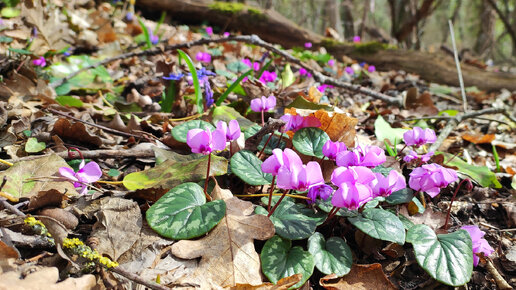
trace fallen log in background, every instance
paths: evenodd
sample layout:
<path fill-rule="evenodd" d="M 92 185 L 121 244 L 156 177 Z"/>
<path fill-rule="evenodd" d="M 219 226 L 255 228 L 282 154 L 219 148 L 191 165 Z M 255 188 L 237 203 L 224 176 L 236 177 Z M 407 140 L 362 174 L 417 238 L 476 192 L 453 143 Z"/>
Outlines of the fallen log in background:
<path fill-rule="evenodd" d="M 240 31 L 245 34 L 256 34 L 266 41 L 279 44 L 287 48 L 298 46 L 302 47 L 305 42 L 312 42 L 314 47 L 323 46 L 334 56 L 338 59 L 345 55 L 357 60 L 366 62 L 374 65 L 380 70 L 402 70 L 420 75 L 424 80 L 454 86 L 459 86 L 457 74 L 453 58 L 441 52 L 433 53 L 399 49 L 394 49 L 386 45 L 377 43 L 350 44 L 337 42 L 300 27 L 277 12 L 272 10 L 264 10 L 239 3 L 231 3 L 212 1 L 171 0 L 138 0 L 137 4 L 148 9 L 164 10 L 175 19 L 186 21 L 207 21 L 226 30 Z M 465 86 L 474 86 L 484 90 L 499 90 L 504 88 L 512 91 L 516 91 L 516 74 L 489 72 L 463 63 L 462 68 Z"/>

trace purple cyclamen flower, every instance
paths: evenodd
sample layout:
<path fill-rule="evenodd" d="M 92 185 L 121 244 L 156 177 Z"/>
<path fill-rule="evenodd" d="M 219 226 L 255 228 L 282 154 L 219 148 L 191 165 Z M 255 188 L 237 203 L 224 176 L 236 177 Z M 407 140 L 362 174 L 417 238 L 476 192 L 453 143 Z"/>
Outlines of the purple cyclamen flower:
<path fill-rule="evenodd" d="M 319 196 L 322 200 L 326 200 L 330 197 L 334 190 L 332 187 L 326 184 L 318 184 L 320 185 L 315 185 L 310 187 L 308 190 L 307 197 L 311 199 L 306 201 L 310 204 L 314 203 Z"/>
<path fill-rule="evenodd" d="M 46 65 L 46 59 L 42 56 L 36 59 L 32 60 L 33 65 L 43 67 L 47 66 Z"/>
<path fill-rule="evenodd" d="M 320 120 L 313 116 L 309 116 L 305 117 L 298 115 L 294 115 L 286 114 L 279 118 L 287 123 L 282 127 L 280 131 L 285 132 L 290 131 L 295 132 L 302 128 L 309 127 L 318 127 L 322 126 Z"/>
<path fill-rule="evenodd" d="M 402 159 L 407 163 L 412 161 L 413 160 L 421 159 L 422 162 L 428 162 L 434 154 L 432 151 L 427 153 L 420 156 L 414 151 L 412 150 Z"/>
<path fill-rule="evenodd" d="M 398 172 L 393 169 L 386 178 L 382 173 L 375 173 L 376 180 L 371 183 L 371 187 L 373 192 L 373 197 L 381 196 L 386 197 L 392 194 L 392 193 L 400 190 L 406 188 L 406 182 L 404 176 Z"/>
<path fill-rule="evenodd" d="M 224 150 L 226 146 L 226 137 L 224 132 L 218 129 L 212 132 L 210 129 L 205 130 L 199 129 L 190 129 L 187 134 L 187 144 L 191 149 L 193 153 L 201 153 L 205 155 L 209 154 L 215 150 Z"/>
<path fill-rule="evenodd" d="M 311 48 L 312 47 L 312 43 L 310 42 L 306 42 L 304 45 L 305 48 Z"/>
<path fill-rule="evenodd" d="M 334 66 L 335 64 L 335 60 L 333 59 L 329 59 L 331 60 L 328 60 L 327 64 L 330 66 Z"/>
<path fill-rule="evenodd" d="M 337 154 L 348 149 L 344 142 L 334 142 L 330 140 L 328 140 L 323 146 L 322 151 L 323 155 L 327 157 L 328 159 L 332 160 L 336 160 L 337 156 Z"/>
<path fill-rule="evenodd" d="M 180 73 L 177 74 L 169 73 L 169 76 L 163 76 L 162 78 L 166 80 L 172 80 L 177 81 L 183 78 L 184 76 L 184 74 Z"/>
<path fill-rule="evenodd" d="M 408 131 L 403 134 L 403 138 L 406 145 L 409 146 L 420 146 L 429 143 L 434 143 L 436 140 L 436 136 L 435 132 L 431 129 L 427 128 L 428 129 L 423 129 L 419 127 L 414 127 L 413 129 Z"/>
<path fill-rule="evenodd" d="M 208 53 L 202 52 L 198 52 L 196 55 L 196 60 L 202 62 L 207 63 L 211 62 L 211 55 Z"/>
<path fill-rule="evenodd" d="M 86 194 L 88 190 L 87 184 L 89 184 L 98 181 L 102 175 L 102 171 L 97 163 L 93 161 L 88 162 L 86 165 L 83 159 L 79 166 L 79 170 L 75 173 L 72 168 L 66 167 L 60 167 L 59 170 L 60 175 L 68 179 L 73 182 L 74 187 L 78 190 L 80 194 Z"/>
<path fill-rule="evenodd" d="M 331 182 L 340 188 L 334 193 L 332 200 L 332 204 L 337 207 L 344 207 L 352 210 L 356 210 L 369 201 L 373 199 L 372 191 L 369 185 L 376 177 L 372 171 L 368 168 L 360 166 L 355 167 L 339 167 L 334 170 L 331 177 Z"/>
<path fill-rule="evenodd" d="M 376 71 L 376 69 L 374 65 L 369 65 L 367 70 L 369 71 L 367 72 L 372 72 Z"/>
<path fill-rule="evenodd" d="M 228 32 L 224 32 L 223 35 L 223 37 L 229 37 L 230 35 L 230 33 Z"/>
<path fill-rule="evenodd" d="M 252 100 L 250 105 L 251 109 L 255 112 L 266 112 L 272 109 L 276 106 L 276 98 L 272 95 L 268 97 L 263 96 L 260 98 L 256 98 Z"/>
<path fill-rule="evenodd" d="M 229 125 L 225 122 L 221 120 L 216 125 L 217 129 L 223 131 L 225 134 L 227 141 L 233 141 L 239 138 L 241 134 L 241 130 L 239 124 L 237 120 L 230 120 Z"/>
<path fill-rule="evenodd" d="M 346 67 L 345 70 L 346 73 L 350 75 L 353 75 L 354 74 L 354 70 L 350 67 Z"/>
<path fill-rule="evenodd" d="M 276 177 L 281 167 L 285 167 L 290 168 L 294 166 L 302 166 L 302 162 L 299 156 L 291 149 L 287 148 L 283 151 L 277 148 L 272 151 L 272 155 L 267 158 L 262 164 L 261 168 L 264 173 L 269 173 Z"/>
<path fill-rule="evenodd" d="M 485 232 L 481 231 L 477 225 L 467 225 L 460 228 L 466 230 L 469 234 L 472 240 L 473 260 L 474 266 L 478 266 L 479 260 L 478 253 L 483 253 L 485 257 L 490 256 L 494 251 L 494 250 L 487 241 L 483 237 L 485 234 Z"/>
<path fill-rule="evenodd" d="M 250 60 L 246 58 L 245 58 L 241 61 L 245 64 L 250 68 L 253 68 L 254 71 L 258 71 L 260 68 L 260 63 L 258 62 L 254 62 L 254 63 Z"/>
<path fill-rule="evenodd" d="M 361 42 L 361 37 L 357 35 L 358 36 L 354 36 L 353 38 L 353 42 L 357 43 Z"/>
<path fill-rule="evenodd" d="M 206 35 L 212 36 L 213 34 L 213 28 L 209 26 L 205 28 L 206 33 L 208 34 Z"/>
<path fill-rule="evenodd" d="M 335 86 L 331 85 L 323 84 L 317 87 L 317 88 L 320 92 L 324 93 L 327 87 L 328 88 L 332 88 Z"/>
<path fill-rule="evenodd" d="M 280 167 L 277 177 L 277 187 L 284 189 L 290 189 L 298 191 L 304 191 L 308 190 L 311 186 L 325 183 L 322 175 L 322 171 L 320 166 L 318 162 L 312 161 L 304 165 L 296 163 L 291 163 L 289 167 L 284 166 Z"/>
<path fill-rule="evenodd" d="M 450 184 L 458 179 L 457 175 L 455 170 L 446 168 L 437 164 L 433 163 L 431 164 L 426 164 L 414 169 L 410 174 L 409 183 L 410 188 L 416 191 L 420 191 L 425 192 L 433 198 L 439 194 L 441 188 L 444 188 Z"/>
<path fill-rule="evenodd" d="M 270 72 L 266 70 L 265 70 L 260 78 L 260 81 L 264 83 L 273 82 L 277 79 L 277 75 L 276 72 Z"/>
<path fill-rule="evenodd" d="M 302 76 L 307 74 L 308 72 L 306 69 L 301 67 L 299 70 L 299 74 Z"/>
<path fill-rule="evenodd" d="M 386 160 L 386 158 L 384 150 L 377 146 L 369 146 L 357 145 L 353 151 L 342 151 L 337 154 L 336 161 L 337 166 L 346 166 L 344 167 L 353 166 L 363 166 L 372 168 L 384 163 Z"/>

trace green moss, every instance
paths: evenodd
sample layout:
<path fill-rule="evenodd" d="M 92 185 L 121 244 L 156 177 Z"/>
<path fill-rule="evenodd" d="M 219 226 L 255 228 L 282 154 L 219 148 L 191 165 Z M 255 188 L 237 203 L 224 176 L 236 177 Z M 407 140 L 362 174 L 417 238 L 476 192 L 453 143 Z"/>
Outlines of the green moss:
<path fill-rule="evenodd" d="M 345 44 L 343 43 L 338 41 L 332 38 L 325 38 L 321 41 L 321 45 L 327 48 L 332 47 L 334 47 L 338 45 Z"/>
<path fill-rule="evenodd" d="M 373 54 L 381 50 L 386 50 L 390 48 L 391 47 L 387 44 L 378 42 L 368 42 L 364 43 L 360 43 L 354 44 L 355 50 L 356 52 L 360 53 L 369 54 Z"/>
<path fill-rule="evenodd" d="M 214 1 L 209 7 L 211 10 L 226 14 L 236 14 L 246 9 L 250 16 L 250 21 L 260 20 L 265 17 L 260 9 L 246 5 L 241 3 L 226 2 Z"/>

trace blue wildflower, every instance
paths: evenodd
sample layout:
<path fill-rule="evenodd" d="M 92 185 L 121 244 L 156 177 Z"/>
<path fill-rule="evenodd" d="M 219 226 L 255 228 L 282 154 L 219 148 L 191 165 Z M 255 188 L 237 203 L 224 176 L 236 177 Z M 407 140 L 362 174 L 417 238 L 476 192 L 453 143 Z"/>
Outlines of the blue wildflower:
<path fill-rule="evenodd" d="M 163 76 L 162 78 L 166 80 L 172 80 L 177 81 L 183 78 L 184 76 L 184 74 L 180 73 L 176 74 L 170 73 L 169 76 Z"/>
<path fill-rule="evenodd" d="M 213 93 L 208 78 L 203 78 L 204 87 L 206 103 L 206 106 L 209 107 L 214 104 Z"/>

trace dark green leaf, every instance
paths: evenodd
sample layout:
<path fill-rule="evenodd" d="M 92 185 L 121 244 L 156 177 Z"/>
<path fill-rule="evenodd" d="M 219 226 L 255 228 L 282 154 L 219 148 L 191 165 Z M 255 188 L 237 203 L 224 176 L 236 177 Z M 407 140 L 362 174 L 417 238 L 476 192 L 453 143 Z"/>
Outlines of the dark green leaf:
<path fill-rule="evenodd" d="M 283 150 L 286 146 L 286 142 L 282 139 L 280 140 L 278 135 L 274 133 L 274 134 L 267 144 L 265 148 L 264 153 L 268 154 L 272 154 L 273 149 L 278 148 Z M 259 145 L 258 145 L 257 149 L 261 151 L 264 147 L 265 144 L 272 133 L 269 133 L 262 137 L 262 140 L 261 140 Z"/>
<path fill-rule="evenodd" d="M 480 166 L 469 164 L 464 161 L 458 157 L 448 153 L 439 153 L 444 155 L 444 164 L 451 166 L 457 167 L 458 169 L 457 171 L 464 174 L 468 176 L 480 184 L 481 186 L 486 187 L 501 188 L 502 186 L 498 180 L 493 172 L 486 166 Z"/>
<path fill-rule="evenodd" d="M 240 61 L 234 61 L 236 62 L 232 62 L 226 65 L 227 69 L 232 72 L 237 73 L 241 72 L 245 72 L 249 70 L 249 66 Z"/>
<path fill-rule="evenodd" d="M 153 205 L 146 211 L 146 218 L 150 227 L 162 236 L 173 239 L 190 239 L 203 235 L 216 226 L 225 215 L 226 207 L 224 200 L 216 200 L 206 203 L 205 195 L 202 187 L 194 183 L 188 182 L 175 187 L 164 195 Z"/>
<path fill-rule="evenodd" d="M 324 144 L 330 139 L 326 132 L 318 128 L 309 127 L 307 128 L 303 128 L 299 130 L 294 134 L 292 142 L 296 150 L 301 153 L 308 156 L 314 156 L 320 158 L 324 157 L 322 150 Z"/>
<path fill-rule="evenodd" d="M 333 111 L 333 109 L 331 106 L 319 104 L 314 103 L 307 100 L 303 97 L 302 96 L 298 96 L 294 101 L 287 106 L 285 107 L 287 108 L 306 109 L 313 110 L 317 110 L 322 109 L 328 111 Z"/>
<path fill-rule="evenodd" d="M 323 235 L 317 232 L 308 239 L 308 250 L 313 256 L 316 267 L 323 273 L 328 275 L 333 273 L 340 277 L 349 273 L 351 269 L 353 259 L 350 247 L 346 243 L 341 237 L 332 237 L 325 241 Z"/>
<path fill-rule="evenodd" d="M 439 281 L 450 286 L 458 286 L 466 284 L 471 278 L 473 267 L 473 260 L 472 243 L 471 238 L 467 231 L 463 230 L 459 230 L 449 234 L 436 235 L 432 229 L 425 225 L 420 224 L 411 227 L 408 231 L 407 236 L 407 242 L 413 245 L 417 262 L 430 276 Z"/>
<path fill-rule="evenodd" d="M 244 132 L 244 136 L 246 140 L 247 139 L 251 137 L 257 133 L 263 127 L 259 126 L 261 125 L 255 124 L 245 130 Z"/>
<path fill-rule="evenodd" d="M 397 216 L 390 212 L 379 208 L 370 208 L 364 210 L 360 216 L 348 218 L 349 222 L 361 230 L 361 231 L 370 236 L 377 239 L 394 242 L 403 245 L 405 241 L 405 229 L 402 223 Z"/>
<path fill-rule="evenodd" d="M 182 58 L 184 59 L 190 71 L 192 78 L 194 86 L 195 94 L 195 99 L 197 107 L 197 109 L 199 114 L 203 112 L 204 110 L 203 102 L 202 101 L 203 99 L 201 91 L 198 77 L 197 72 L 193 63 L 189 56 L 184 52 L 182 50 L 178 49 L 177 51 L 181 57 Z"/>
<path fill-rule="evenodd" d="M 262 266 L 262 271 L 272 283 L 277 283 L 280 279 L 291 276 L 295 274 L 303 274 L 302 279 L 293 286 L 294 289 L 301 286 L 309 279 L 313 272 L 314 268 L 314 260 L 311 254 L 298 246 L 291 248 L 291 240 L 283 239 L 279 236 L 275 236 L 266 242 L 260 255 Z"/>
<path fill-rule="evenodd" d="M 385 199 L 387 203 L 395 205 L 400 204 L 402 204 L 410 202 L 413 198 L 414 197 L 413 190 L 409 188 L 405 188 L 405 189 L 400 190 L 393 193 Z"/>
<path fill-rule="evenodd" d="M 241 150 L 234 154 L 231 159 L 230 164 L 232 172 L 248 184 L 253 185 L 261 185 L 270 184 L 272 181 L 272 175 L 263 173 L 261 168 L 262 162 L 258 157 L 250 151 L 246 150 Z"/>
<path fill-rule="evenodd" d="M 213 109 L 212 115 L 213 123 L 215 124 L 219 121 L 221 120 L 226 122 L 227 123 L 232 120 L 234 119 L 238 121 L 240 128 L 244 131 L 250 127 L 257 124 L 242 116 L 239 112 L 234 109 L 234 108 L 226 106 L 218 106 Z"/>
<path fill-rule="evenodd" d="M 207 122 L 200 120 L 190 120 L 173 128 L 171 134 L 172 132 L 172 135 L 177 141 L 185 143 L 187 142 L 187 134 L 189 130 L 194 129 L 200 129 L 205 130 L 209 129 L 213 132 L 216 128 L 211 124 Z"/>

